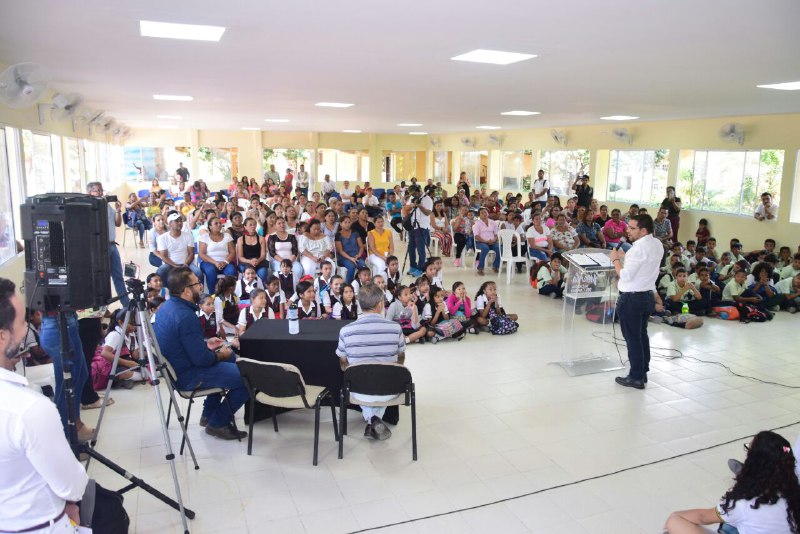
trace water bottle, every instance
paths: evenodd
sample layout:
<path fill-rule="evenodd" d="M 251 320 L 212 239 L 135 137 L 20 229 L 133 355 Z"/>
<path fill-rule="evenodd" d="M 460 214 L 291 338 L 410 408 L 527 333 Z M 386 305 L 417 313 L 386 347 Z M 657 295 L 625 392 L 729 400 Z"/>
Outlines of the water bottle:
<path fill-rule="evenodd" d="M 688 314 L 689 312 L 689 308 L 688 303 L 684 302 L 682 305 L 681 309 L 681 313 L 684 314 Z"/>
<path fill-rule="evenodd" d="M 294 335 L 299 334 L 299 328 L 298 311 L 296 303 L 292 301 L 288 310 L 287 315 L 288 322 L 289 334 Z"/>

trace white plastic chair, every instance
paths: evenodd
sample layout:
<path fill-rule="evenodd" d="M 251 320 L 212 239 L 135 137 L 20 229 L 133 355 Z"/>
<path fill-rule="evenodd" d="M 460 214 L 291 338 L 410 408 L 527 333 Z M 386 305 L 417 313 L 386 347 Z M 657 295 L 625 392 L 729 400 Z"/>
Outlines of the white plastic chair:
<path fill-rule="evenodd" d="M 500 269 L 498 277 L 504 261 L 506 263 L 507 279 L 507 284 L 511 283 L 513 267 L 518 263 L 525 263 L 527 268 L 526 271 L 530 270 L 530 261 L 525 253 L 523 254 L 521 241 L 523 237 L 519 235 L 513 230 L 507 229 L 503 229 L 498 232 L 501 253 L 500 258 Z M 513 256 L 513 250 L 516 247 L 517 256 Z M 517 236 L 516 243 L 513 243 L 515 234 Z"/>

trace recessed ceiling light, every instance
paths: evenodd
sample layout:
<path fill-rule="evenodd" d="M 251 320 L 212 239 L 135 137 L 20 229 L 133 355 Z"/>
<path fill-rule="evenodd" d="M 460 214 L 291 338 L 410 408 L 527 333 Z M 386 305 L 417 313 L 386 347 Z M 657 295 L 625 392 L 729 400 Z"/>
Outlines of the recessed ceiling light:
<path fill-rule="evenodd" d="M 330 102 L 319 102 L 314 105 L 320 107 L 344 108 L 350 107 L 354 105 L 355 104 L 350 103 Z"/>
<path fill-rule="evenodd" d="M 154 100 L 175 101 L 193 101 L 193 96 L 173 95 L 162 95 L 157 94 L 153 95 Z"/>
<path fill-rule="evenodd" d="M 148 21 L 141 20 L 140 23 L 140 35 L 144 37 L 151 37 L 192 40 L 209 41 L 219 41 L 225 31 L 226 27 L 215 26 L 171 23 Z"/>
<path fill-rule="evenodd" d="M 501 127 L 500 126 L 482 125 L 481 126 L 477 126 L 476 129 L 492 130 L 501 129 Z"/>
<path fill-rule="evenodd" d="M 757 85 L 758 88 L 774 89 L 779 90 L 788 90 L 786 91 L 795 90 L 800 90 L 800 81 L 796 81 L 794 82 L 787 82 L 783 83 L 769 84 Z"/>
<path fill-rule="evenodd" d="M 241 130 L 252 131 L 258 131 L 261 129 L 258 127 L 242 127 Z"/>
<path fill-rule="evenodd" d="M 528 54 L 481 49 L 477 49 L 467 53 L 450 58 L 452 60 L 494 64 L 501 65 L 506 65 L 538 57 L 533 54 Z"/>
<path fill-rule="evenodd" d="M 157 115 L 158 120 L 159 119 L 176 120 L 182 120 L 182 116 L 172 115 Z"/>
<path fill-rule="evenodd" d="M 361 133 L 362 131 L 363 130 L 350 129 L 346 129 L 341 131 L 344 133 Z"/>
<path fill-rule="evenodd" d="M 611 115 L 613 116 L 609 116 L 601 117 L 601 120 L 619 121 L 634 120 L 640 118 L 636 116 L 616 115 Z"/>
<path fill-rule="evenodd" d="M 288 119 L 265 119 L 265 122 L 272 123 L 287 123 L 291 121 Z"/>
<path fill-rule="evenodd" d="M 501 115 L 512 116 L 524 116 L 539 115 L 540 113 L 541 112 L 529 111 L 515 110 L 513 111 L 501 112 Z"/>
<path fill-rule="evenodd" d="M 422 123 L 398 123 L 397 126 L 404 127 L 417 127 L 422 126 Z"/>
<path fill-rule="evenodd" d="M 429 132 L 421 131 L 413 131 L 408 133 L 410 134 L 408 135 L 427 135 L 428 133 Z"/>

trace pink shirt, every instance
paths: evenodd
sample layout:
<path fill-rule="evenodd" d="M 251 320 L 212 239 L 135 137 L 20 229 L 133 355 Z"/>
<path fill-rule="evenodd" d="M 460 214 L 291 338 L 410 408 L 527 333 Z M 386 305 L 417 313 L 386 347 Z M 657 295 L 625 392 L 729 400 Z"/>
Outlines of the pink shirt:
<path fill-rule="evenodd" d="M 620 219 L 616 224 L 613 219 L 609 219 L 604 226 L 604 229 L 610 229 L 615 232 L 624 234 L 627 227 L 627 225 L 624 220 Z M 607 243 L 619 243 L 621 238 L 610 238 L 605 231 L 604 234 Z"/>
<path fill-rule="evenodd" d="M 481 219 L 477 219 L 473 227 L 473 234 L 476 240 L 479 238 L 485 241 L 492 241 L 497 239 L 498 231 L 498 225 L 496 221 L 489 219 L 488 223 L 484 223 Z"/>

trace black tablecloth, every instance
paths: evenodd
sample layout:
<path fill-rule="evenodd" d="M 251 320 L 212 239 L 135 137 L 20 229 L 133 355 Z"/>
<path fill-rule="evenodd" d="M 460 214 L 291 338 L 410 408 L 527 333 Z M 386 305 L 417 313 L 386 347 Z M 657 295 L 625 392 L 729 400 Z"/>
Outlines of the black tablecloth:
<path fill-rule="evenodd" d="M 331 392 L 333 401 L 338 405 L 341 387 L 343 382 L 343 373 L 339 365 L 339 359 L 335 354 L 340 329 L 353 321 L 323 319 L 299 321 L 300 333 L 292 336 L 288 331 L 288 321 L 263 318 L 256 321 L 239 339 L 241 356 L 257 360 L 291 364 L 298 368 L 307 384 L 327 387 Z M 389 406 L 383 419 L 388 423 L 396 424 L 399 418 L 399 408 Z M 259 420 L 269 416 L 269 409 L 262 405 L 256 404 L 255 420 Z M 246 420 L 249 421 L 248 405 L 246 405 Z"/>

